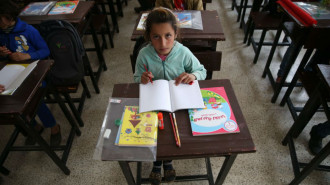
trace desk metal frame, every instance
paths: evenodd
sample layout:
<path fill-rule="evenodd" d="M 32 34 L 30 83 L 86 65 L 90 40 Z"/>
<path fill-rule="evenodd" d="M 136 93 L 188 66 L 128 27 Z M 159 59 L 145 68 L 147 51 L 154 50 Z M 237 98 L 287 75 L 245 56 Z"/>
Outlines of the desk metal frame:
<path fill-rule="evenodd" d="M 314 170 L 318 170 L 330 172 L 330 166 L 319 165 L 330 153 L 330 142 L 325 146 L 323 148 L 309 163 L 303 163 L 299 162 L 297 156 L 294 143 L 293 138 L 297 138 L 308 123 L 311 119 L 321 104 L 325 107 L 325 111 L 328 121 L 330 120 L 330 113 L 328 110 L 329 108 L 325 102 L 324 96 L 326 93 L 330 94 L 330 89 L 329 85 L 330 81 L 328 74 L 326 78 L 324 78 L 326 75 L 325 72 L 329 74 L 330 68 L 328 65 L 327 68 L 323 68 L 325 73 L 319 72 L 322 77 L 323 77 L 321 81 L 317 86 L 313 93 L 305 105 L 302 111 L 297 118 L 285 137 L 282 142 L 283 145 L 289 145 L 290 154 L 295 178 L 291 181 L 290 185 L 294 185 L 298 184 Z M 317 65 L 320 66 L 326 66 L 324 65 Z M 303 168 L 301 172 L 300 168 Z"/>

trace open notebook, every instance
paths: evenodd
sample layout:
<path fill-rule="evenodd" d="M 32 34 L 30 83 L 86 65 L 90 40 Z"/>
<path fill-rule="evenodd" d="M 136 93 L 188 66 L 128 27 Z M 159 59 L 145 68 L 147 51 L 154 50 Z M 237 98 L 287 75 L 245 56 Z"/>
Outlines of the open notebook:
<path fill-rule="evenodd" d="M 39 60 L 37 61 L 35 61 L 28 65 L 26 64 L 7 64 L 0 72 L 0 84 L 5 86 L 5 91 L 1 93 L 0 94 L 3 95 L 12 95 L 16 90 L 23 82 L 26 78 L 33 70 L 36 66 Z"/>
<path fill-rule="evenodd" d="M 157 80 L 152 83 L 144 84 L 140 84 L 140 94 L 139 105 L 140 113 L 145 112 L 158 110 L 160 111 L 175 112 L 176 110 L 198 108 L 204 108 L 203 98 L 202 97 L 198 81 L 196 79 L 192 85 L 186 84 L 179 84 L 177 87 L 174 80 L 169 81 L 165 80 Z"/>

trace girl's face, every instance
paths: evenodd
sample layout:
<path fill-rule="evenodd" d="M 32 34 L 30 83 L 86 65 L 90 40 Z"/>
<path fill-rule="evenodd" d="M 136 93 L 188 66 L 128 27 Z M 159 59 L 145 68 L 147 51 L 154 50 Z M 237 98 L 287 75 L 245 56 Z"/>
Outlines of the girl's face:
<path fill-rule="evenodd" d="M 151 28 L 150 37 L 151 42 L 157 53 L 161 55 L 168 55 L 173 47 L 174 43 L 174 41 L 177 35 L 174 30 L 170 23 L 160 23 L 156 24 L 152 24 Z"/>
<path fill-rule="evenodd" d="M 1 29 L 5 29 L 9 27 L 14 25 L 15 23 L 15 21 L 13 20 L 8 19 L 7 17 L 1 16 L 0 17 L 0 27 Z"/>

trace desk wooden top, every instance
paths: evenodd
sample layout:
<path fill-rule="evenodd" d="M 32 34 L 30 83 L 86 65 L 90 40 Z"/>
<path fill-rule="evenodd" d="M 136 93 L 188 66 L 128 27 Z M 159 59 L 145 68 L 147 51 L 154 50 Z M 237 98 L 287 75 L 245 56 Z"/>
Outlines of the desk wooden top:
<path fill-rule="evenodd" d="M 203 26 L 203 30 L 192 29 L 188 28 L 182 28 L 180 29 L 180 33 L 179 35 L 180 39 L 189 40 L 208 40 L 219 41 L 223 41 L 225 40 L 225 36 L 219 18 L 217 11 L 213 10 L 204 10 L 206 11 L 201 11 L 201 14 Z M 136 39 L 144 34 L 144 30 L 138 30 L 136 29 L 141 17 L 142 13 L 141 13 L 136 21 L 136 22 L 131 38 L 132 41 L 136 41 Z"/>
<path fill-rule="evenodd" d="M 88 13 L 94 5 L 95 2 L 93 1 L 80 1 L 75 11 L 71 14 L 51 15 L 46 15 L 26 16 L 19 16 L 19 18 L 29 24 L 30 24 L 34 25 L 39 24 L 43 21 L 50 20 L 64 20 L 69 22 L 73 24 L 78 24 L 82 22 L 85 18 Z"/>
<path fill-rule="evenodd" d="M 0 114 L 1 116 L 6 115 L 12 115 L 16 114 L 20 115 L 25 111 L 26 107 L 28 104 L 32 99 L 39 88 L 41 83 L 45 77 L 50 68 L 54 61 L 50 60 L 41 60 L 30 74 L 21 85 L 15 92 L 13 95 L 1 95 L 0 98 Z M 0 63 L 0 69 L 4 65 L 6 64 L 4 63 Z"/>
<path fill-rule="evenodd" d="M 187 110 L 181 110 L 176 112 L 177 121 L 180 139 L 181 139 L 182 147 L 178 148 L 175 143 L 173 132 L 171 127 L 169 115 L 168 113 L 164 113 L 164 130 L 158 131 L 157 156 L 157 160 L 172 159 L 184 159 L 206 157 L 222 156 L 231 154 L 248 153 L 255 152 L 256 149 L 246 124 L 246 122 L 240 108 L 232 87 L 230 81 L 226 79 L 222 80 L 211 80 L 199 81 L 200 88 L 213 87 L 224 87 L 231 105 L 233 111 L 240 129 L 240 133 L 208 136 L 192 136 L 192 133 L 189 118 Z M 139 98 L 139 84 L 135 83 L 133 84 L 116 84 L 114 87 L 112 97 Z"/>
<path fill-rule="evenodd" d="M 328 48 L 330 45 L 330 33 L 329 35 L 330 29 L 330 19 L 315 19 L 317 20 L 317 24 L 310 27 L 306 27 L 288 11 L 280 5 L 284 11 L 288 16 L 291 19 L 295 22 L 294 31 L 298 31 L 297 30 L 301 33 L 305 35 L 304 38 L 304 48 Z M 295 33 L 291 34 L 291 37 L 294 37 L 299 34 Z"/>

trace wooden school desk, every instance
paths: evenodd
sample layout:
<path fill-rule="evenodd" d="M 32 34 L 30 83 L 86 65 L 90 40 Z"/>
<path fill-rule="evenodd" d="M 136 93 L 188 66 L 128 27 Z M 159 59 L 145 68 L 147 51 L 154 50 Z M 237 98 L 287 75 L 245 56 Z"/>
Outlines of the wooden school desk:
<path fill-rule="evenodd" d="M 207 175 L 203 175 L 181 176 L 177 176 L 176 181 L 201 180 L 208 180 L 212 184 L 214 183 L 210 161 L 209 157 L 225 157 L 225 160 L 216 179 L 215 184 L 222 184 L 224 181 L 228 173 L 238 154 L 255 152 L 256 150 L 245 120 L 237 100 L 233 89 L 229 80 L 226 79 L 222 80 L 211 80 L 199 81 L 200 88 L 213 87 L 224 87 L 225 89 L 241 133 L 218 135 L 193 137 L 191 129 L 190 122 L 187 110 L 176 111 L 176 115 L 180 139 L 182 144 L 181 149 L 176 146 L 174 137 L 170 122 L 169 114 L 164 112 L 164 130 L 158 132 L 157 151 L 157 160 L 172 160 L 181 159 L 204 158 L 206 159 L 207 169 Z M 139 84 L 135 83 L 130 84 L 116 84 L 113 90 L 112 97 L 137 98 L 139 97 Z M 128 184 L 139 184 L 148 182 L 148 179 L 142 179 L 138 176 L 136 181 L 135 181 L 131 170 L 127 161 L 118 161 Z M 114 130 L 112 133 L 116 133 Z"/>
<path fill-rule="evenodd" d="M 318 74 L 320 78 L 320 82 L 317 86 L 313 93 L 309 98 L 302 111 L 294 122 L 281 144 L 289 146 L 290 154 L 295 178 L 291 181 L 290 185 L 298 184 L 306 178 L 313 170 L 330 171 L 330 166 L 319 165 L 330 153 L 330 142 L 328 142 L 318 154 L 308 163 L 302 163 L 298 161 L 293 138 L 297 138 L 305 127 L 309 122 L 321 104 L 324 106 L 327 121 L 330 121 L 330 115 L 329 108 L 326 103 L 327 103 L 326 97 L 329 97 L 330 91 L 330 65 L 317 64 Z M 302 168 L 302 170 L 299 169 Z"/>
<path fill-rule="evenodd" d="M 40 88 L 41 84 L 53 63 L 51 60 L 40 60 L 35 68 L 16 91 L 13 95 L 0 95 L 0 125 L 14 125 L 15 129 L 8 142 L 1 154 L 0 159 L 0 172 L 7 175 L 10 173 L 3 165 L 10 151 L 44 151 L 65 174 L 69 175 L 71 171 L 67 168 L 66 163 L 73 140 L 74 134 L 80 135 L 80 131 L 77 125 L 72 125 L 72 128 L 66 147 L 58 146 L 60 147 L 51 148 L 47 143 L 34 129 L 30 122 L 35 116 L 40 104 L 44 97 L 46 88 Z M 15 140 L 20 132 L 23 132 L 32 137 L 35 138 L 39 146 L 14 146 Z M 61 159 L 55 152 L 55 150 L 59 150 L 64 151 Z M 6 64 L 4 63 L 0 63 L 0 69 Z"/>
<path fill-rule="evenodd" d="M 286 23 L 279 27 L 275 36 L 274 40 L 262 77 L 268 76 L 274 90 L 274 93 L 271 102 L 274 103 L 277 99 L 283 86 L 289 86 L 285 82 L 286 78 L 289 74 L 290 70 L 303 46 L 307 51 L 304 58 L 307 59 L 303 62 L 307 62 L 311 54 L 313 49 L 325 48 L 329 48 L 330 38 L 330 19 L 317 19 L 317 24 L 310 27 L 306 27 L 289 12 L 281 6 L 284 11 L 287 17 L 291 19 L 294 24 L 290 24 Z M 290 32 L 290 36 L 294 43 L 295 43 L 295 47 L 293 47 L 290 57 L 288 59 L 287 64 L 284 70 L 284 74 L 280 82 L 281 83 L 276 84 L 269 68 L 278 42 L 282 31 L 284 27 Z"/>
<path fill-rule="evenodd" d="M 103 69 L 106 70 L 106 66 L 99 40 L 98 39 L 96 32 L 94 29 L 91 19 L 92 19 L 90 12 L 95 3 L 94 1 L 80 1 L 76 9 L 72 14 L 51 15 L 47 15 L 25 16 L 19 16 L 19 18 L 29 24 L 33 25 L 37 25 L 44 21 L 51 20 L 64 20 L 69 22 L 75 26 L 80 27 L 78 26 L 84 25 L 84 28 L 82 28 L 82 33 L 79 34 L 83 35 L 87 29 L 87 27 L 90 27 L 92 32 L 93 39 L 95 43 L 95 49 L 100 62 L 97 72 L 95 72 L 95 77 L 97 82 L 98 81 L 100 77 L 101 73 Z M 97 92 L 99 91 L 97 85 L 96 85 L 93 80 L 93 84 Z M 84 24 L 82 23 L 87 22 Z"/>
<path fill-rule="evenodd" d="M 201 15 L 203 24 L 203 30 L 192 29 L 188 28 L 181 28 L 180 31 L 180 38 L 184 40 L 202 40 L 215 42 L 220 41 L 225 41 L 225 36 L 219 18 L 217 11 L 213 10 L 207 10 L 205 11 L 201 11 Z M 137 18 L 131 38 L 132 41 L 136 41 L 136 39 L 144 34 L 144 30 L 138 30 L 136 29 L 140 20 L 142 14 L 141 12 L 138 18 Z"/>

